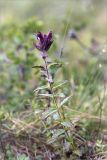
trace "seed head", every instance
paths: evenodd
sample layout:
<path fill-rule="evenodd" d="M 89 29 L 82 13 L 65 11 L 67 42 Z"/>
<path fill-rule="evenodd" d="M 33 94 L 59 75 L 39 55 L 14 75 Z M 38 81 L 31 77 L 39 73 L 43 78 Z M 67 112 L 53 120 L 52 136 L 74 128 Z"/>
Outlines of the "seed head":
<path fill-rule="evenodd" d="M 69 31 L 68 35 L 70 39 L 77 39 L 78 38 L 77 33 L 74 29 L 73 29 Z"/>

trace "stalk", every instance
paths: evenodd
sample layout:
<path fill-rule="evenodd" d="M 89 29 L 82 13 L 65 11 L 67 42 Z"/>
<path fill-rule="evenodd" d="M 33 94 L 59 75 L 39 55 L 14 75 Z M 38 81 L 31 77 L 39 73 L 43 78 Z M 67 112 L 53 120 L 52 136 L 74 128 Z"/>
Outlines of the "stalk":
<path fill-rule="evenodd" d="M 51 82 L 49 80 L 50 78 L 49 73 L 48 66 L 46 58 L 44 58 L 45 67 L 48 79 L 48 82 L 49 86 L 53 99 L 53 101 L 57 109 L 58 113 L 60 117 L 61 120 L 62 118 L 62 116 L 60 112 L 59 113 L 59 108 L 57 104 L 53 90 Z"/>
<path fill-rule="evenodd" d="M 45 64 L 45 68 L 48 80 L 49 87 L 53 98 L 53 101 L 55 105 L 59 116 L 61 121 L 66 119 L 64 113 L 63 108 L 62 110 L 62 114 L 60 113 L 58 105 L 56 100 L 52 86 L 52 83 L 49 81 L 50 77 L 49 70 L 48 71 L 48 66 L 46 57 L 44 58 L 43 59 Z M 68 133 L 65 126 L 63 126 L 64 131 L 65 129 L 65 134 L 67 138 L 67 139 L 71 141 L 71 145 L 73 148 L 74 150 L 75 147 L 73 143 L 73 139 L 72 141 L 71 138 Z"/>

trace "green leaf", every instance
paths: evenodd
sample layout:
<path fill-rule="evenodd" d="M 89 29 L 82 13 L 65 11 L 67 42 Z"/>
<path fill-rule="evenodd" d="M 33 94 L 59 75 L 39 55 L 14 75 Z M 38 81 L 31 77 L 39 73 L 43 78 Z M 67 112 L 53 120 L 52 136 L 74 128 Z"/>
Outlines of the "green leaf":
<path fill-rule="evenodd" d="M 52 94 L 38 94 L 38 96 L 47 97 L 53 98 L 53 96 Z M 63 98 L 64 96 L 64 94 L 60 93 L 62 94 L 58 94 L 54 95 L 54 97 L 59 97 Z"/>
<path fill-rule="evenodd" d="M 47 97 L 53 98 L 51 97 L 53 97 L 52 94 L 38 94 L 38 96 Z"/>
<path fill-rule="evenodd" d="M 52 139 L 48 139 L 47 143 L 49 144 L 53 144 L 56 140 L 55 138 L 50 138 Z"/>
<path fill-rule="evenodd" d="M 49 109 L 47 110 L 49 111 L 45 111 L 43 114 L 43 117 L 44 119 L 50 116 L 56 112 L 58 111 L 55 109 L 51 109 L 53 108 Z"/>
<path fill-rule="evenodd" d="M 60 103 L 60 107 L 64 105 L 64 104 L 68 102 L 68 100 L 73 96 L 71 95 L 67 97 Z"/>
<path fill-rule="evenodd" d="M 62 66 L 61 65 L 60 63 L 52 63 L 48 65 L 48 68 L 57 67 L 57 68 Z"/>
<path fill-rule="evenodd" d="M 34 92 L 41 90 L 47 89 L 49 87 L 46 85 L 39 87 L 34 90 Z"/>
<path fill-rule="evenodd" d="M 54 84 L 53 89 L 56 89 L 63 86 L 65 84 L 69 82 L 66 80 L 62 82 L 58 82 L 60 83 L 55 85 Z"/>
<path fill-rule="evenodd" d="M 61 64 L 57 63 L 50 63 L 52 64 L 48 65 L 49 70 L 51 74 L 57 73 L 56 72 L 61 66 Z"/>
<path fill-rule="evenodd" d="M 65 130 L 63 129 L 59 129 L 57 130 L 56 130 L 54 135 L 52 136 L 55 138 L 56 138 L 65 133 Z"/>
<path fill-rule="evenodd" d="M 31 68 L 35 68 L 44 69 L 44 67 L 42 66 L 34 66 Z"/>
<path fill-rule="evenodd" d="M 64 132 L 65 134 L 65 130 L 63 129 L 57 129 L 53 135 L 51 139 L 48 140 L 48 144 L 52 144 L 53 143 L 57 140 L 59 136 L 61 137 L 65 137 Z"/>
<path fill-rule="evenodd" d="M 64 121 L 60 123 L 62 124 L 62 125 L 66 127 L 70 127 L 69 128 L 71 127 L 71 123 L 68 121 Z"/>

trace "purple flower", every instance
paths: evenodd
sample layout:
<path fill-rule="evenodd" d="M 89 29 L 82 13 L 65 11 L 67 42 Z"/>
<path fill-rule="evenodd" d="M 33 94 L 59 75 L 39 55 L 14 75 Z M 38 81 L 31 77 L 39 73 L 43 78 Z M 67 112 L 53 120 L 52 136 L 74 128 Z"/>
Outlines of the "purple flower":
<path fill-rule="evenodd" d="M 37 45 L 35 42 L 34 45 L 39 51 L 45 52 L 48 51 L 50 47 L 53 42 L 53 38 L 51 30 L 48 34 L 44 34 L 40 32 L 39 32 L 35 35 L 37 40 L 38 40 L 38 41 Z"/>

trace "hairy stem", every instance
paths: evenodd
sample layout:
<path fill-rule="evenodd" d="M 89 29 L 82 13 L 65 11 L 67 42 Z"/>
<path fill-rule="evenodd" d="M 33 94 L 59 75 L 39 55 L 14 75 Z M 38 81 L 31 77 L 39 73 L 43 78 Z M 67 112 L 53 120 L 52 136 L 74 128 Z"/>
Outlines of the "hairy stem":
<path fill-rule="evenodd" d="M 53 90 L 52 86 L 50 80 L 49 82 L 50 77 L 48 69 L 48 66 L 46 58 L 44 59 L 46 72 L 47 74 L 48 82 L 52 96 L 53 96 L 53 101 L 57 109 L 59 115 L 62 120 L 61 112 L 60 114 L 59 109 L 59 108 L 57 104 Z"/>
<path fill-rule="evenodd" d="M 65 118 L 65 117 L 63 109 L 62 110 L 62 114 L 59 110 L 59 108 L 56 100 L 52 86 L 52 83 L 49 81 L 50 77 L 49 73 L 48 66 L 46 58 L 44 60 L 45 64 L 46 74 L 47 74 L 48 82 L 52 96 L 53 97 L 53 101 L 57 109 L 57 111 L 59 115 L 61 121 L 66 119 Z M 67 131 L 65 126 L 63 126 L 64 130 L 65 130 L 65 134 L 67 138 L 67 139 L 71 141 L 71 145 L 73 149 L 75 148 L 73 143 L 73 139 L 72 141 L 71 138 L 69 135 L 68 131 Z"/>

